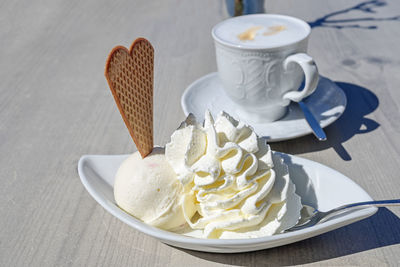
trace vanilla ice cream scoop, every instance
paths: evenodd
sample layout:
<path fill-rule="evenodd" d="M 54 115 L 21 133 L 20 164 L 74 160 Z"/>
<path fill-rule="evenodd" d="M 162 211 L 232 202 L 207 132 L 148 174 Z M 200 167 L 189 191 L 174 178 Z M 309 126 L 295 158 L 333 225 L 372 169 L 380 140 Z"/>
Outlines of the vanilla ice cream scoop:
<path fill-rule="evenodd" d="M 157 227 L 168 230 L 172 230 L 178 228 L 186 223 L 180 203 L 180 198 L 183 188 L 174 171 L 166 160 L 164 153 L 164 149 L 160 147 L 155 147 L 151 153 L 143 159 L 138 151 L 133 154 L 122 163 L 116 175 L 114 186 L 114 197 L 119 207 L 148 224 Z"/>

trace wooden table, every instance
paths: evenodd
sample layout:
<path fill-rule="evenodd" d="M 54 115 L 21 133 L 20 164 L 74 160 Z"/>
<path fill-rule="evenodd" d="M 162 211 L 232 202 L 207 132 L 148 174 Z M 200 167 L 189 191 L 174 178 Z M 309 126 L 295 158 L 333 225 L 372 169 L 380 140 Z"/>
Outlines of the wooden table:
<path fill-rule="evenodd" d="M 373 217 L 329 233 L 290 245 L 257 252 L 228 255 L 203 253 L 173 248 L 144 235 L 124 224 L 109 214 L 92 199 L 83 187 L 77 174 L 77 162 L 82 154 L 123 154 L 136 150 L 115 106 L 103 74 L 106 57 L 111 48 L 119 44 L 127 46 L 137 37 L 144 36 L 152 42 L 155 48 L 155 144 L 165 144 L 184 116 L 180 106 L 180 95 L 192 81 L 216 69 L 214 46 L 210 33 L 212 25 L 228 17 L 224 1 L 203 1 L 96 1 L 27 0 L 23 1 L 3 1 L 0 5 L 0 94 L 0 171 L 1 175 L 0 200 L 0 266 L 152 266 L 275 265 L 400 265 L 400 208 L 382 209 Z M 348 99 L 348 108 L 339 120 L 327 128 L 328 142 L 319 142 L 311 135 L 293 140 L 272 144 L 272 149 L 298 155 L 323 163 L 347 175 L 359 184 L 375 199 L 399 198 L 400 178 L 400 29 L 400 1 L 348 1 L 288 0 L 284 1 L 266 1 L 266 12 L 292 15 L 308 21 L 313 27 L 308 51 L 317 61 L 320 73 L 337 82 L 344 90 Z"/>

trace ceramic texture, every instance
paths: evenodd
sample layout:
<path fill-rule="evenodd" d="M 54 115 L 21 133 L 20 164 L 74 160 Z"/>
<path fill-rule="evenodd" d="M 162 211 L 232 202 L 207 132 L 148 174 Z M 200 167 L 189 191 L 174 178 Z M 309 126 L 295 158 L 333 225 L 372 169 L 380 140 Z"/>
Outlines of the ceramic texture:
<path fill-rule="evenodd" d="M 236 104 L 227 96 L 217 73 L 211 73 L 197 80 L 187 87 L 181 99 L 181 104 L 185 114 L 193 113 L 199 121 L 203 121 L 205 109 L 209 109 L 214 116 L 224 110 L 234 117 L 243 121 L 252 126 L 258 135 L 266 137 L 269 142 L 273 142 L 291 139 L 312 133 L 312 130 L 306 121 L 302 112 L 297 103 L 292 102 L 289 106 L 286 115 L 281 119 L 277 121 L 265 123 L 256 123 L 249 121 L 242 117 Z M 304 101 L 320 124 L 322 128 L 326 127 L 338 119 L 343 113 L 347 103 L 345 94 L 334 82 L 322 76 L 320 76 L 318 85 L 315 92 L 304 100 Z"/>
<path fill-rule="evenodd" d="M 149 226 L 118 208 L 114 200 L 113 191 L 114 178 L 119 166 L 129 155 L 87 155 L 80 158 L 78 165 L 78 172 L 83 184 L 91 196 L 105 209 L 120 220 L 137 230 L 172 246 L 207 252 L 230 253 L 242 252 L 266 249 L 291 243 L 315 236 L 338 228 L 368 217 L 372 215 L 377 211 L 377 207 L 372 207 L 355 210 L 337 216 L 323 223 L 303 230 L 266 237 L 247 239 L 236 239 L 226 240 L 193 238 L 169 232 Z M 296 191 L 302 198 L 302 204 L 313 205 L 324 211 L 349 203 L 372 200 L 370 196 L 357 184 L 342 174 L 330 168 L 318 163 L 288 154 L 279 153 L 288 165 L 291 177 L 296 186 Z"/>
<path fill-rule="evenodd" d="M 237 106 L 240 116 L 253 123 L 260 122 L 268 122 L 276 120 L 280 118 L 285 114 L 290 101 L 299 101 L 314 92 L 318 79 L 318 71 L 314 61 L 306 54 L 308 38 L 310 31 L 309 26 L 301 21 L 297 23 L 306 29 L 304 39 L 282 47 L 250 49 L 245 46 L 238 46 L 230 45 L 220 39 L 213 28 L 212 34 L 215 42 L 216 56 L 218 71 L 223 87 L 226 93 Z M 256 15 L 257 18 L 261 17 L 269 20 L 278 17 L 286 18 L 286 16 L 270 15 Z M 305 75 L 305 86 L 302 93 L 297 91 Z M 291 95 L 285 95 L 290 91 L 292 91 Z M 288 57 L 291 56 L 289 65 Z M 306 61 L 304 61 L 304 57 L 308 57 Z M 229 23 L 229 19 L 228 21 L 221 23 Z M 254 16 L 247 16 L 250 18 Z"/>
<path fill-rule="evenodd" d="M 272 52 L 254 51 L 239 51 L 224 47 L 220 44 L 216 44 L 216 57 L 219 75 L 224 89 L 227 95 L 239 106 L 242 111 L 243 116 L 251 117 L 255 115 L 261 120 L 268 114 L 267 120 L 271 121 L 281 117 L 285 114 L 287 105 L 291 101 L 283 98 L 284 93 L 299 87 L 303 77 L 303 72 L 299 66 L 293 64 L 290 68 L 285 71 L 283 61 L 293 52 L 305 52 L 306 48 L 290 51 L 276 51 Z"/>

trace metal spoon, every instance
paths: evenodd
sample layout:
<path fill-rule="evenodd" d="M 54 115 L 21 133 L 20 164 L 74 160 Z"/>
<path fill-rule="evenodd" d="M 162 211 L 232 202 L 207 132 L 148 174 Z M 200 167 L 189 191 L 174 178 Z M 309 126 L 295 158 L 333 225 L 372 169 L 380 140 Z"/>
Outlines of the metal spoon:
<path fill-rule="evenodd" d="M 303 205 L 301 212 L 301 217 L 298 223 L 294 226 L 284 231 L 285 232 L 290 232 L 310 227 L 325 221 L 333 216 L 344 212 L 356 207 L 367 206 L 374 206 L 378 207 L 391 206 L 395 206 L 400 205 L 400 199 L 395 199 L 391 200 L 383 200 L 375 201 L 361 202 L 344 205 L 334 209 L 325 212 L 319 211 L 315 208 L 307 205 Z"/>
<path fill-rule="evenodd" d="M 305 118 L 307 122 L 311 128 L 314 134 L 320 142 L 321 141 L 326 141 L 327 139 L 326 135 L 324 131 L 321 127 L 319 123 L 303 101 L 299 101 L 298 103 L 300 107 L 304 114 Z"/>

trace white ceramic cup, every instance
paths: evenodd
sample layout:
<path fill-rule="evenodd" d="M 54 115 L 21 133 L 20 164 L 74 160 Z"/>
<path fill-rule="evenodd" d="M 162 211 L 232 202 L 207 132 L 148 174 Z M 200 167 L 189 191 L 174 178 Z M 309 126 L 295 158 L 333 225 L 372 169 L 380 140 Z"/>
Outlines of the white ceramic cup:
<path fill-rule="evenodd" d="M 312 58 L 306 54 L 308 38 L 312 29 L 307 23 L 299 19 L 287 16 L 268 14 L 257 14 L 231 18 L 221 22 L 212 28 L 212 35 L 215 42 L 217 63 L 219 76 L 225 91 L 237 106 L 237 113 L 241 119 L 257 123 L 275 121 L 284 116 L 291 101 L 300 101 L 315 91 L 319 78 L 317 66 Z M 253 27 L 258 27 L 254 40 L 240 40 L 238 35 Z M 280 27 L 281 31 L 271 34 L 270 30 L 275 28 Z M 302 81 L 304 76 L 304 89 L 298 90 Z"/>

